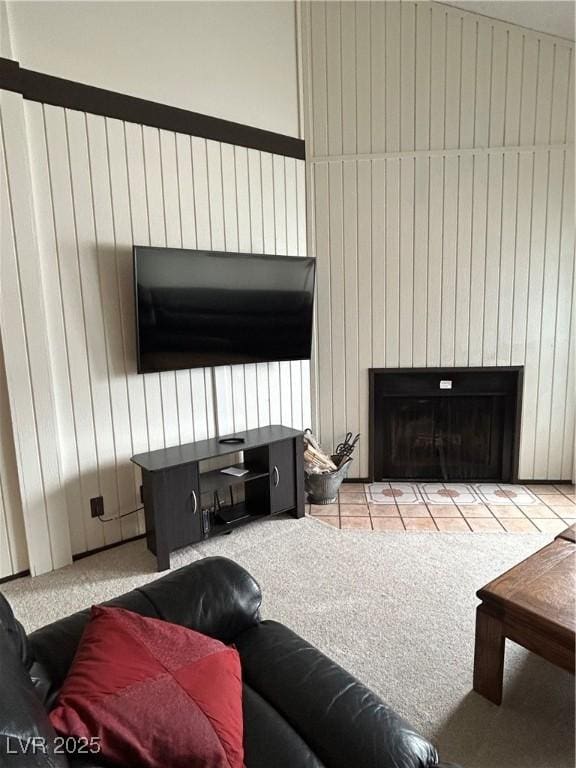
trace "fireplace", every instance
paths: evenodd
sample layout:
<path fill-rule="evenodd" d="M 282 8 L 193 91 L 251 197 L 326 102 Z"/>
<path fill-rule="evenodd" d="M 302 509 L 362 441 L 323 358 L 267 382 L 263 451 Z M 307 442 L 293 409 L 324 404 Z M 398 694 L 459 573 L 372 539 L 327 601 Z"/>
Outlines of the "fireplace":
<path fill-rule="evenodd" d="M 370 480 L 397 479 L 452 481 L 484 481 L 517 482 L 523 368 L 519 367 L 485 367 L 479 368 L 369 369 L 370 396 L 369 427 Z"/>

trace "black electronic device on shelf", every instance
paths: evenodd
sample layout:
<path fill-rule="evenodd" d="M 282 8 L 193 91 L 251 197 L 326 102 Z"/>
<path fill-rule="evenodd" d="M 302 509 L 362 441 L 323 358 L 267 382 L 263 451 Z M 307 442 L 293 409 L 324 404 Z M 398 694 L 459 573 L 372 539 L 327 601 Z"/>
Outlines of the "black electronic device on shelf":
<path fill-rule="evenodd" d="M 199 542 L 206 538 L 226 533 L 253 520 L 287 512 L 296 517 L 304 517 L 303 432 L 282 426 L 267 426 L 234 435 L 242 440 L 243 463 L 234 466 L 248 471 L 238 476 L 223 473 L 221 468 L 203 472 L 201 462 L 238 453 L 238 443 L 225 443 L 216 438 L 154 451 L 133 456 L 131 460 L 142 469 L 142 482 L 148 547 L 157 557 L 159 571 L 170 567 L 170 553 L 179 548 Z M 206 497 L 210 502 L 209 506 L 202 504 Z M 233 491 L 242 488 L 243 493 Z"/>

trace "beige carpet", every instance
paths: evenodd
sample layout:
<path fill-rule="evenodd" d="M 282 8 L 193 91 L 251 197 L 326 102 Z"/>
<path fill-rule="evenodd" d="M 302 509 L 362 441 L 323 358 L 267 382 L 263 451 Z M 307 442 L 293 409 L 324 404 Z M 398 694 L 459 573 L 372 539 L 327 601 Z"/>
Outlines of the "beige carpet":
<path fill-rule="evenodd" d="M 466 768 L 574 768 L 574 678 L 515 645 L 507 645 L 504 703 L 498 708 L 471 691 L 474 627 L 475 591 L 493 577 L 551 540 L 545 534 L 400 534 L 341 531 L 314 520 L 275 519 L 247 527 L 232 534 L 183 551 L 173 558 L 173 567 L 208 555 L 221 554 L 232 558 L 250 570 L 263 587 L 265 616 L 284 621 L 352 672 L 438 744 L 444 759 L 458 762 Z M 141 540 L 84 560 L 50 575 L 5 584 L 3 590 L 29 630 L 89 604 L 111 597 L 156 577 L 153 560 Z"/>

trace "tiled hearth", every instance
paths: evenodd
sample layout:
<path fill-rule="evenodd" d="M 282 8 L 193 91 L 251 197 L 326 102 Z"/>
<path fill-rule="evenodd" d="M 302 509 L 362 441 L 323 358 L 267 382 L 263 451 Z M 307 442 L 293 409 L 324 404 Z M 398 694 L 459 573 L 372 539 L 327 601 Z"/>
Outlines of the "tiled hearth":
<path fill-rule="evenodd" d="M 491 483 L 473 484 L 384 482 L 371 484 L 347 483 L 341 487 L 338 502 L 330 505 L 308 505 L 308 512 L 317 519 L 339 528 L 397 532 L 411 531 L 422 532 L 505 532 L 512 533 L 543 532 L 554 534 L 576 522 L 576 495 L 574 485 L 499 485 Z"/>

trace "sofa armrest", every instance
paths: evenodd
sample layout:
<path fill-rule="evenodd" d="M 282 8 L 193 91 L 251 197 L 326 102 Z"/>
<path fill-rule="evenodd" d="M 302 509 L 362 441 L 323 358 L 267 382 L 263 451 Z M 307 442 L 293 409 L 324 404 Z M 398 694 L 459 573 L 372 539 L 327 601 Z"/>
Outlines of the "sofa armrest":
<path fill-rule="evenodd" d="M 0 767 L 5 768 L 67 768 L 68 764 L 65 755 L 54 754 L 54 740 L 56 735 L 41 701 L 37 694 L 14 640 L 0 624 Z"/>
<path fill-rule="evenodd" d="M 275 708 L 299 734 L 323 763 L 333 768 L 382 768 L 389 765 L 398 768 L 430 768 L 439 764 L 436 748 L 360 682 L 314 647 L 283 625 L 272 621 L 265 621 L 236 638 L 236 646 L 241 656 L 244 680 Z"/>
<path fill-rule="evenodd" d="M 0 593 L 0 631 L 3 632 L 6 639 L 11 645 L 23 664 L 27 665 L 28 659 L 27 640 L 26 633 L 22 625 L 16 619 L 10 605 L 4 596 Z"/>
<path fill-rule="evenodd" d="M 225 643 L 233 643 L 237 635 L 260 621 L 261 592 L 258 584 L 246 570 L 231 560 L 221 557 L 209 557 L 188 565 L 138 589 L 153 605 L 160 619 L 184 626 L 218 639 Z"/>

